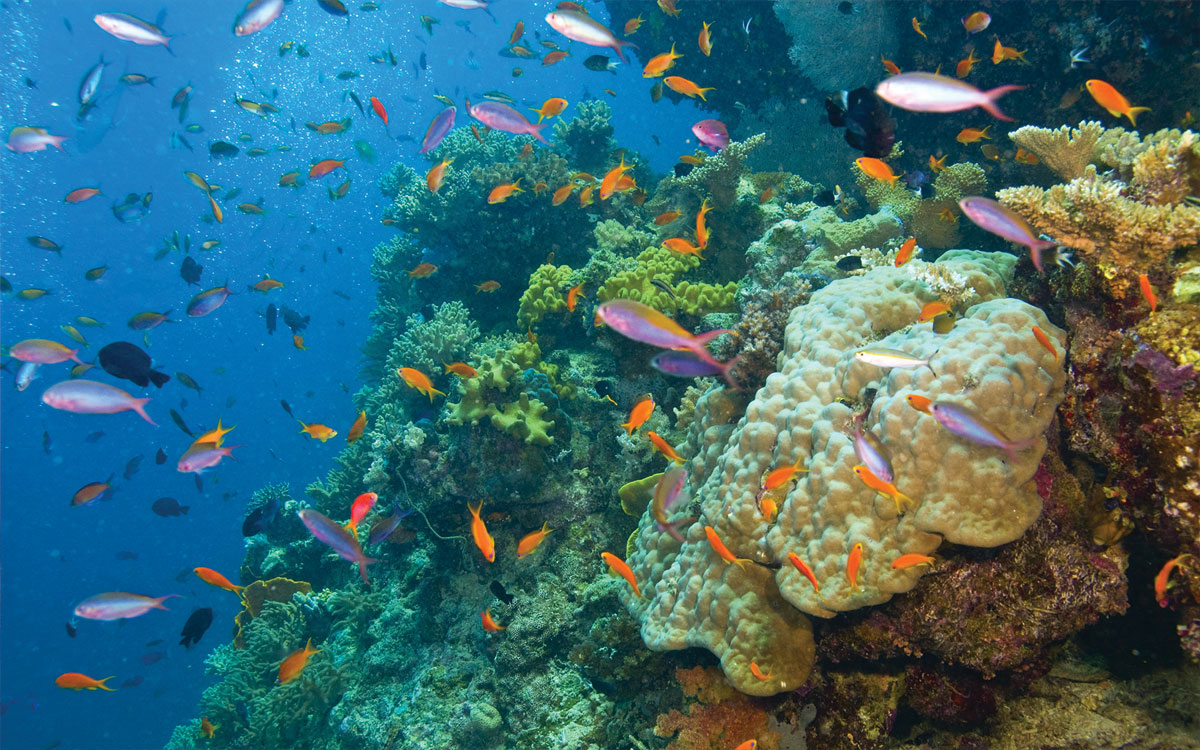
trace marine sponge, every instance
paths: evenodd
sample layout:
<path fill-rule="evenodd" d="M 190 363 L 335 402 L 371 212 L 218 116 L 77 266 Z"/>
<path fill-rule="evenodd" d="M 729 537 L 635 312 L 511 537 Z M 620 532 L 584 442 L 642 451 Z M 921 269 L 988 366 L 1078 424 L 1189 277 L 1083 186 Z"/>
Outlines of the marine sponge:
<path fill-rule="evenodd" d="M 985 301 L 968 309 L 949 334 L 937 335 L 928 324 L 913 324 L 924 304 L 938 297 L 903 269 L 885 267 L 829 284 L 791 314 L 779 371 L 769 377 L 732 432 L 712 431 L 698 418 L 690 482 L 703 519 L 686 529 L 683 545 L 659 531 L 649 512 L 641 520 L 636 552 L 629 561 L 647 598 L 621 594 L 640 623 L 643 640 L 654 651 L 703 645 L 717 655 L 729 680 L 744 693 L 766 695 L 797 688 L 807 676 L 813 650 L 809 625 L 796 609 L 822 617 L 881 603 L 918 585 L 921 569 L 892 570 L 889 564 L 903 553 L 932 553 L 944 539 L 963 545 L 994 546 L 1017 539 L 1037 517 L 1042 505 L 1032 478 L 1046 446 L 1042 436 L 1064 394 L 1063 362 L 1036 343 L 1030 328 L 1036 324 L 1061 345 L 1066 336 L 1035 307 L 1002 296 L 1016 259 L 1005 253 L 959 253 L 942 263 Z M 1000 451 L 962 440 L 907 404 L 904 396 L 915 393 L 972 407 L 1011 439 L 1030 443 L 1009 463 Z M 870 490 L 853 473 L 857 460 L 849 432 L 856 409 L 865 412 L 864 423 L 891 452 L 897 487 L 915 501 L 909 512 L 899 518 L 891 500 Z M 775 525 L 767 524 L 755 503 L 764 474 L 799 460 L 807 471 L 782 500 Z M 897 349 L 931 360 L 928 367 L 887 370 L 856 359 L 853 352 L 867 345 Z M 732 565 L 717 557 L 702 528 L 710 524 L 733 554 L 764 564 Z M 854 545 L 863 544 L 863 562 L 853 589 L 847 575 L 847 559 Z M 788 561 L 793 552 L 810 566 L 820 584 L 821 596 Z M 761 681 L 749 672 L 752 660 L 772 678 Z"/>

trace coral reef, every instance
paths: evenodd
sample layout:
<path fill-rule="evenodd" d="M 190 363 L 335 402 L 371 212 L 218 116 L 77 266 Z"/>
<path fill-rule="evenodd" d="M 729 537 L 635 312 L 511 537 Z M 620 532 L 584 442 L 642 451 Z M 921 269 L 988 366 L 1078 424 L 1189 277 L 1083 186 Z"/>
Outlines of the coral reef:
<path fill-rule="evenodd" d="M 1075 128 L 1065 125 L 1053 130 L 1034 126 L 1025 126 L 1009 133 L 1008 137 L 1017 145 L 1036 155 L 1045 165 L 1063 179 L 1070 181 L 1083 176 L 1088 165 L 1093 162 L 1097 145 L 1106 130 L 1100 122 L 1084 121 Z"/>
<path fill-rule="evenodd" d="M 959 240 L 957 216 L 947 219 L 945 212 L 957 215 L 957 202 L 965 196 L 982 194 L 986 190 L 987 180 L 982 168 L 970 161 L 951 165 L 937 173 L 933 181 L 933 198 L 924 198 L 899 181 L 893 185 L 866 175 L 862 170 L 857 170 L 856 182 L 874 210 L 885 210 L 900 220 L 923 247 L 940 248 L 953 247 Z M 868 240 L 861 243 L 877 247 L 883 243 Z"/>

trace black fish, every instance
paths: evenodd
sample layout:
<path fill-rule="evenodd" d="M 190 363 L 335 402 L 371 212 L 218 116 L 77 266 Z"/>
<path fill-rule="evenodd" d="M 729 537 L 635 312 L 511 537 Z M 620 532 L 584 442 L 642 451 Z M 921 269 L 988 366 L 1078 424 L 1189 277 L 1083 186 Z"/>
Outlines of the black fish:
<path fill-rule="evenodd" d="M 350 301 L 351 299 L 350 295 L 337 289 L 331 291 L 334 295 L 339 297 L 345 300 Z"/>
<path fill-rule="evenodd" d="M 825 189 L 814 196 L 813 201 L 816 205 L 825 207 L 834 205 L 836 202 L 836 196 L 833 190 L 829 189 Z"/>
<path fill-rule="evenodd" d="M 283 307 L 282 312 L 284 323 L 290 328 L 294 335 L 299 333 L 307 328 L 311 316 L 302 316 L 299 312 Z"/>
<path fill-rule="evenodd" d="M 215 141 L 211 143 L 209 148 L 210 156 L 214 158 L 223 158 L 236 156 L 240 151 L 238 147 L 230 143 L 223 141 Z"/>
<path fill-rule="evenodd" d="M 156 465 L 161 465 L 165 463 L 167 459 L 167 456 L 164 450 L 160 447 L 157 452 L 155 457 L 155 461 Z"/>
<path fill-rule="evenodd" d="M 77 630 L 72 623 L 68 621 L 65 624 L 67 635 L 71 638 L 75 638 L 77 634 Z"/>
<path fill-rule="evenodd" d="M 90 443 L 94 443 L 98 441 L 106 434 L 102 431 L 98 431 L 89 434 L 85 439 L 85 442 Z"/>
<path fill-rule="evenodd" d="M 129 460 L 123 473 L 123 477 L 127 480 L 131 479 L 132 476 L 138 472 L 140 464 L 143 459 L 143 455 L 139 455 Z"/>
<path fill-rule="evenodd" d="M 490 585 L 490 590 L 495 596 L 506 604 L 511 604 L 514 599 L 512 595 L 508 593 L 502 583 L 498 581 L 493 581 Z"/>
<path fill-rule="evenodd" d="M 362 114 L 366 114 L 362 104 L 360 100 L 357 96 L 353 91 L 348 90 L 347 94 L 358 108 Z"/>
<path fill-rule="evenodd" d="M 242 531 L 244 537 L 250 537 L 262 532 L 275 520 L 279 509 L 279 498 L 272 495 L 271 499 L 255 508 L 247 515 L 243 522 Z"/>
<path fill-rule="evenodd" d="M 322 9 L 331 14 L 340 17 L 349 15 L 349 11 L 341 0 L 318 0 L 318 4 Z"/>
<path fill-rule="evenodd" d="M 271 303 L 266 310 L 266 320 L 267 330 L 269 335 L 273 334 L 277 326 L 277 309 L 274 303 Z"/>
<path fill-rule="evenodd" d="M 188 647 L 199 642 L 203 635 L 212 623 L 213 619 L 213 608 L 198 608 L 190 615 L 181 632 L 182 639 L 179 644 Z"/>
<path fill-rule="evenodd" d="M 846 128 L 845 139 L 850 146 L 873 158 L 883 158 L 890 154 L 895 140 L 896 121 L 887 115 L 881 99 L 869 88 L 860 88 L 849 92 L 843 91 L 839 96 L 826 98 L 825 105 L 831 126 Z"/>
<path fill-rule="evenodd" d="M 194 483 L 198 492 L 203 493 L 203 482 L 198 472 L 192 476 L 194 476 Z"/>
<path fill-rule="evenodd" d="M 147 642 L 145 645 L 146 648 L 151 648 L 160 645 L 164 642 L 162 639 L 154 639 Z"/>
<path fill-rule="evenodd" d="M 283 409 L 290 417 L 294 418 L 294 415 L 290 406 L 286 400 L 281 400 L 280 403 Z"/>
<path fill-rule="evenodd" d="M 678 178 L 686 177 L 695 167 L 694 165 L 685 163 L 678 163 L 674 165 L 674 176 Z"/>
<path fill-rule="evenodd" d="M 151 358 L 142 349 L 130 343 L 118 341 L 107 345 L 99 351 L 98 362 L 104 370 L 115 377 L 128 380 L 140 386 L 146 387 L 151 381 L 158 388 L 170 380 L 170 375 L 151 369 Z"/>
<path fill-rule="evenodd" d="M 152 505 L 152 511 L 156 514 L 162 517 L 177 517 L 188 513 L 190 506 L 181 506 L 174 498 L 168 497 L 163 497 L 154 501 Z"/>
<path fill-rule="evenodd" d="M 181 415 L 173 409 L 170 409 L 169 412 L 172 419 L 177 426 L 186 434 L 190 437 L 194 437 L 194 431 L 187 427 Z"/>
<path fill-rule="evenodd" d="M 43 431 L 42 447 L 43 451 L 46 455 L 50 455 L 52 444 L 50 435 L 48 431 Z M 290 409 L 289 412 L 290 415 Z"/>
<path fill-rule="evenodd" d="M 861 269 L 863 267 L 861 257 L 853 255 L 848 255 L 838 260 L 835 264 L 839 269 L 847 272 Z"/>
<path fill-rule="evenodd" d="M 605 72 L 611 72 L 616 76 L 616 67 L 620 64 L 604 55 L 594 55 L 585 59 L 584 64 L 586 68 L 594 71 Z"/>
<path fill-rule="evenodd" d="M 127 679 L 120 684 L 120 688 L 130 688 L 138 686 L 144 681 L 144 677 L 140 675 L 135 676 Z"/>
<path fill-rule="evenodd" d="M 193 257 L 189 255 L 184 258 L 180 271 L 180 276 L 190 285 L 194 284 L 199 285 L 199 282 L 203 268 Z"/>
<path fill-rule="evenodd" d="M 115 554 L 116 559 L 124 561 L 130 560 L 134 560 L 138 559 L 138 555 L 136 552 L 126 551 L 120 551 Z"/>

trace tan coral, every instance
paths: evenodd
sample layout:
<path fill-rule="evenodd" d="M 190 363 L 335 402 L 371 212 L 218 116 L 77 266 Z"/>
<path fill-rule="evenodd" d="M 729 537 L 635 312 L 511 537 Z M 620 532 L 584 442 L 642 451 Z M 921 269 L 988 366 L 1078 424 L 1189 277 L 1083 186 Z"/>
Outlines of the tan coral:
<path fill-rule="evenodd" d="M 1087 166 L 1094 160 L 1096 147 L 1106 130 L 1101 123 L 1093 121 L 1083 121 L 1075 128 L 1065 125 L 1053 130 L 1034 126 L 1025 126 L 1009 133 L 1009 138 L 1017 145 L 1034 154 L 1049 168 L 1065 180 L 1072 180 L 1083 176 Z"/>

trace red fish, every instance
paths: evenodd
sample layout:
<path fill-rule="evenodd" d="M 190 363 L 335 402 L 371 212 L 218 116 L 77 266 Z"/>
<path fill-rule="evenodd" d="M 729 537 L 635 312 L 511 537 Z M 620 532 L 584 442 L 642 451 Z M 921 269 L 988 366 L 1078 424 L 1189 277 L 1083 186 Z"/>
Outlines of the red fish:
<path fill-rule="evenodd" d="M 373 111 L 377 115 L 382 119 L 386 127 L 388 124 L 388 115 L 384 106 L 376 96 L 370 96 L 370 104 Z"/>

